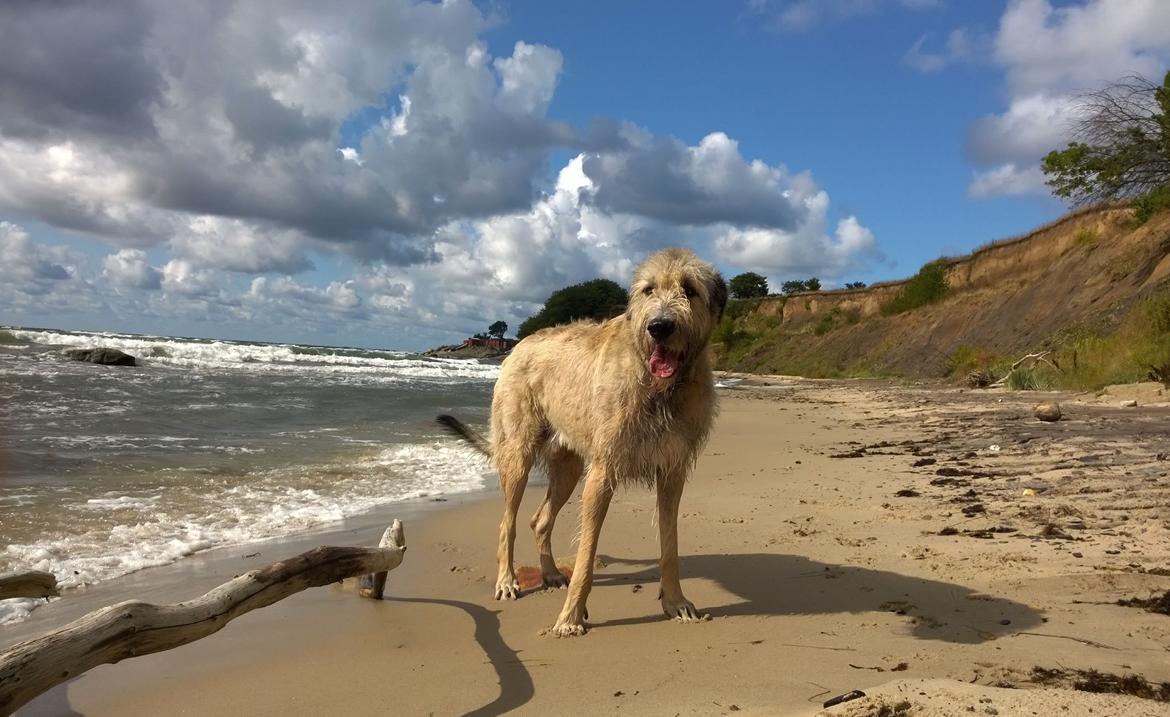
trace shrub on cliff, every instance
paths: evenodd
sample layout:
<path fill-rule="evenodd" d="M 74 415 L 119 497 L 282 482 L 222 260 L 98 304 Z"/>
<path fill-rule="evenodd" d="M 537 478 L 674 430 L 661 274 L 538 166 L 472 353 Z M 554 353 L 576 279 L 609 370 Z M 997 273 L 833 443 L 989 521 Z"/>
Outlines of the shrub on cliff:
<path fill-rule="evenodd" d="M 881 307 L 881 313 L 885 315 L 898 314 L 939 301 L 947 294 L 949 287 L 946 277 L 946 260 L 935 260 L 923 266 L 916 275 L 907 281 L 892 298 Z"/>

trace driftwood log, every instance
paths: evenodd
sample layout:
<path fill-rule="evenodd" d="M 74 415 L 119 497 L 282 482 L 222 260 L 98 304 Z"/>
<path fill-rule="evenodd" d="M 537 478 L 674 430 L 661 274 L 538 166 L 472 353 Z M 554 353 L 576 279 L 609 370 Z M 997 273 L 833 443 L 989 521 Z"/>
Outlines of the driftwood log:
<path fill-rule="evenodd" d="M 21 598 L 42 598 L 53 597 L 59 594 L 55 576 L 51 573 L 36 571 L 0 576 L 0 599 Z"/>
<path fill-rule="evenodd" d="M 1050 350 L 1046 350 L 1040 352 L 1028 354 L 1014 362 L 1010 367 L 1005 375 L 998 380 L 990 384 L 990 387 L 1001 387 L 1005 385 L 1010 375 L 1014 371 L 1027 361 L 1031 361 L 1034 363 L 1042 361 L 1050 366 L 1060 374 L 1061 370 L 1053 361 L 1046 357 L 1053 352 Z"/>
<path fill-rule="evenodd" d="M 244 574 L 195 599 L 171 605 L 155 605 L 139 601 L 129 601 L 97 610 L 51 633 L 16 645 L 0 654 L 0 715 L 9 715 L 43 692 L 96 666 L 178 647 L 215 633 L 232 620 L 252 610 L 265 607 L 305 589 L 331 584 L 350 577 L 363 576 L 372 584 L 385 586 L 386 573 L 401 564 L 406 547 L 402 525 L 397 519 L 384 534 L 379 548 L 322 547 Z M 375 598 L 373 591 L 362 594 Z"/>

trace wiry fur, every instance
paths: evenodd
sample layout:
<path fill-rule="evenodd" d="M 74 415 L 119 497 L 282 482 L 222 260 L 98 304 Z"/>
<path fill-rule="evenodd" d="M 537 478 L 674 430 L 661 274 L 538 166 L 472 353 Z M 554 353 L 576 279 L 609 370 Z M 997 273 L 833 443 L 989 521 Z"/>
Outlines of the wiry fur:
<path fill-rule="evenodd" d="M 533 464 L 543 459 L 549 474 L 548 492 L 530 523 L 536 535 L 545 585 L 565 586 L 553 560 L 550 537 L 557 514 L 573 491 L 586 465 L 578 549 L 566 603 L 552 631 L 559 636 L 584 633 L 585 603 L 590 590 L 599 533 L 615 486 L 626 481 L 656 487 L 661 554 L 661 600 L 666 615 L 688 621 L 700 617 L 692 604 L 683 597 L 678 575 L 677 516 L 683 486 L 711 427 L 716 408 L 708 342 L 726 304 L 727 292 L 721 275 L 686 249 L 666 249 L 649 258 L 634 274 L 626 314 L 601 323 L 582 322 L 546 329 L 522 340 L 504 362 L 493 395 L 489 454 L 499 473 L 506 508 L 499 535 L 497 599 L 516 599 L 520 590 L 512 567 L 516 513 Z M 652 375 L 649 362 L 656 345 L 678 357 L 677 369 L 668 379 Z M 654 340 L 647 329 L 654 319 L 674 321 L 673 334 Z M 452 418 L 443 424 L 476 445 L 478 436 Z"/>

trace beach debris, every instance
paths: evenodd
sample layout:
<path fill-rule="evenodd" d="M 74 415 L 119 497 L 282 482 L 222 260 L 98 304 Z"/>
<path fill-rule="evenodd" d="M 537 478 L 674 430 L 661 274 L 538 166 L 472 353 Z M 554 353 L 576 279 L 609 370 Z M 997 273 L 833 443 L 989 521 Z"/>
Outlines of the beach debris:
<path fill-rule="evenodd" d="M 53 574 L 39 571 L 0 575 L 0 599 L 19 598 L 42 598 L 55 597 L 59 595 L 57 580 Z"/>
<path fill-rule="evenodd" d="M 403 525 L 396 519 L 383 535 L 379 548 L 324 546 L 243 574 L 194 599 L 170 605 L 156 605 L 133 599 L 94 611 L 59 629 L 15 645 L 0 653 L 0 715 L 11 714 L 40 694 L 95 667 L 182 646 L 214 634 L 235 618 L 257 609 L 266 607 L 308 588 L 326 586 L 346 578 L 371 575 L 370 581 L 379 598 L 388 571 L 400 566 L 406 549 Z"/>
<path fill-rule="evenodd" d="M 99 347 L 90 349 L 69 349 L 64 352 L 65 356 L 73 360 L 103 365 L 137 366 L 137 358 L 114 348 Z"/>
<path fill-rule="evenodd" d="M 1136 400 L 1132 399 L 1127 399 L 1129 400 L 1124 400 L 1120 402 L 1120 407 L 1136 407 L 1138 404 Z"/>
<path fill-rule="evenodd" d="M 525 593 L 553 587 L 566 587 L 571 580 L 572 568 L 558 562 L 557 567 L 562 579 L 558 579 L 554 576 L 546 580 L 541 568 L 537 566 L 518 566 L 515 571 L 521 593 Z"/>
<path fill-rule="evenodd" d="M 377 600 L 382 600 L 389 570 L 376 572 L 363 576 L 359 583 L 359 595 Z M 380 540 L 378 549 L 392 550 L 400 548 L 405 552 L 405 542 L 403 526 L 399 520 L 395 520 L 384 532 Z M 401 561 L 401 551 L 397 562 L 391 568 L 396 567 Z"/>
<path fill-rule="evenodd" d="M 993 526 L 993 527 L 982 529 L 972 529 L 963 531 L 963 534 L 970 538 L 989 539 L 1001 534 L 1008 534 L 1018 532 L 1018 529 L 1007 526 Z"/>
<path fill-rule="evenodd" d="M 996 388 L 1005 386 L 1014 372 L 1018 369 L 1025 363 L 1031 361 L 1034 369 L 1036 363 L 1042 362 L 1046 364 L 1058 373 L 1062 373 L 1061 369 L 1051 360 L 1047 356 L 1052 353 L 1051 349 L 1026 355 L 1013 363 L 1003 377 L 990 384 L 990 387 Z"/>
<path fill-rule="evenodd" d="M 888 671 L 893 672 L 905 671 L 909 668 L 909 664 L 905 661 L 897 663 L 894 667 L 887 668 L 880 666 L 868 666 L 858 665 L 851 663 L 846 664 L 851 668 L 861 670 L 870 670 L 878 672 L 884 672 Z"/>
<path fill-rule="evenodd" d="M 1075 538 L 1053 523 L 1047 523 L 1041 530 L 1039 536 L 1048 539 L 1075 540 Z"/>
<path fill-rule="evenodd" d="M 919 497 L 920 493 L 915 490 L 907 488 L 908 489 L 902 489 L 894 493 L 895 497 Z"/>
<path fill-rule="evenodd" d="M 912 467 L 920 467 L 929 466 L 937 463 L 937 459 L 928 457 L 924 457 L 917 460 L 912 463 Z"/>
<path fill-rule="evenodd" d="M 1151 612 L 1170 616 L 1170 591 L 1167 591 L 1161 595 L 1157 595 L 1147 598 L 1134 598 L 1118 600 L 1116 604 L 1127 607 L 1135 607 L 1144 609 Z"/>
<path fill-rule="evenodd" d="M 968 374 L 965 381 L 966 385 L 970 388 L 985 388 L 990 386 L 995 380 L 994 375 L 990 369 L 982 368 L 973 371 Z"/>
<path fill-rule="evenodd" d="M 1022 491 L 1022 495 L 1026 497 L 1033 497 L 1037 495 L 1036 490 L 1032 488 L 1026 488 Z"/>
<path fill-rule="evenodd" d="M 1131 695 L 1141 698 L 1170 703 L 1170 682 L 1151 682 L 1142 676 L 1133 673 L 1121 675 L 1100 672 L 1092 669 L 1086 670 L 1062 668 L 1046 668 L 1034 665 L 1030 677 L 1030 681 L 1044 686 L 1069 687 L 1076 690 L 1095 693 Z"/>
<path fill-rule="evenodd" d="M 1062 418 L 1062 413 L 1060 405 L 1054 402 L 1044 402 L 1036 405 L 1033 409 L 1033 414 L 1036 419 L 1046 422 L 1053 422 L 1058 421 Z"/>
<path fill-rule="evenodd" d="M 823 703 L 823 707 L 827 708 L 865 697 L 866 696 L 864 692 L 860 690 L 853 690 L 851 691 L 831 698 Z"/>

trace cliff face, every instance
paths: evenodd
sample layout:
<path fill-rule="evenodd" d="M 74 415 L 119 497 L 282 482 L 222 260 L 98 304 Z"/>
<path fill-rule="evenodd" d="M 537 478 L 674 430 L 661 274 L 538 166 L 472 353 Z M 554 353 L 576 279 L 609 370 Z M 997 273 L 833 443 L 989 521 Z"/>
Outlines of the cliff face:
<path fill-rule="evenodd" d="M 993 243 L 967 256 L 944 260 L 949 291 L 943 300 L 898 315 L 884 316 L 881 308 L 901 290 L 907 281 L 882 283 L 862 290 L 816 292 L 760 299 L 741 308 L 736 321 L 737 338 L 716 347 L 721 368 L 758 372 L 827 375 L 870 373 L 927 376 L 945 376 L 955 353 L 963 346 L 998 355 L 1021 354 L 1045 343 L 1061 330 L 1078 328 L 1105 329 L 1117 323 L 1141 298 L 1170 284 L 1170 212 L 1160 214 L 1135 228 L 1129 208 L 1103 208 L 1074 213 L 1022 237 Z"/>

